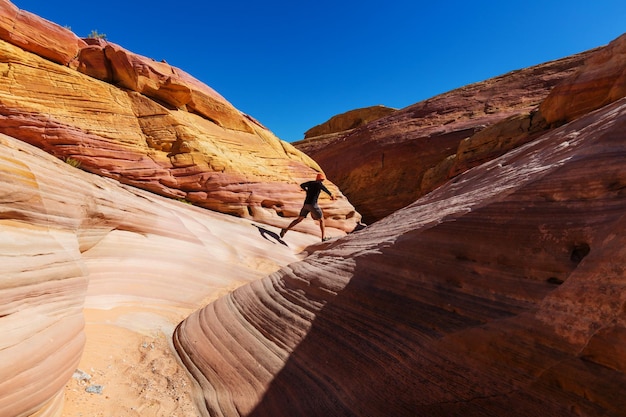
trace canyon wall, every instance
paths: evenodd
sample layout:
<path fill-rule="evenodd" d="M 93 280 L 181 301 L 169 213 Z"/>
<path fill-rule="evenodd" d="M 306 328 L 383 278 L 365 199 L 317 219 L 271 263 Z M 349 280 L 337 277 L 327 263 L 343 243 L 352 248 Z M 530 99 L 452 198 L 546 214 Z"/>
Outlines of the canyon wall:
<path fill-rule="evenodd" d="M 80 39 L 67 30 L 3 1 L 0 5 L 0 193 L 1 250 L 0 316 L 0 416 L 61 417 L 66 410 L 138 417 L 143 415 L 278 416 L 310 415 L 435 416 L 622 416 L 626 407 L 625 295 L 626 161 L 626 36 L 598 49 L 471 85 L 360 124 L 345 123 L 297 145 L 311 156 L 280 140 L 250 116 L 242 114 L 210 87 L 168 64 L 137 55 L 103 39 Z M 276 233 L 296 216 L 303 199 L 298 184 L 326 170 L 339 201 L 321 200 L 331 233 L 342 238 L 319 244 L 317 226 L 309 219 L 284 239 Z M 108 380 L 101 395 L 88 393 L 72 376 L 78 367 L 95 370 L 94 379 Z M 343 196 L 335 183 L 374 224 L 353 234 L 361 213 Z"/>
<path fill-rule="evenodd" d="M 366 223 L 372 223 L 411 203 L 467 169 L 501 155 L 572 119 L 566 113 L 573 116 L 583 114 L 607 104 L 623 96 L 625 39 L 621 37 L 607 46 L 536 66 L 519 70 L 454 90 L 415 104 L 349 131 L 309 138 L 293 144 L 317 161 L 333 182 L 337 184 L 362 215 Z"/>
<path fill-rule="evenodd" d="M 278 237 L 278 229 L 248 220 L 210 211 L 170 199 L 85 172 L 17 139 L 0 134 L 0 219 L 2 234 L 0 241 L 0 376 L 0 416 L 59 416 L 64 405 L 86 414 L 108 410 L 112 415 L 139 416 L 142 407 L 156 407 L 153 416 L 196 413 L 196 408 L 179 409 L 176 397 L 186 398 L 193 405 L 193 386 L 168 350 L 166 339 L 180 320 L 228 290 L 260 278 L 297 259 L 298 249 L 317 241 L 317 237 L 293 232 L 285 242 Z M 96 380 L 107 380 L 103 395 L 88 394 L 83 385 L 65 389 L 81 361 L 86 358 L 82 368 Z M 151 365 L 145 354 L 138 356 L 135 350 L 161 342 L 164 358 L 149 358 L 157 363 Z"/>

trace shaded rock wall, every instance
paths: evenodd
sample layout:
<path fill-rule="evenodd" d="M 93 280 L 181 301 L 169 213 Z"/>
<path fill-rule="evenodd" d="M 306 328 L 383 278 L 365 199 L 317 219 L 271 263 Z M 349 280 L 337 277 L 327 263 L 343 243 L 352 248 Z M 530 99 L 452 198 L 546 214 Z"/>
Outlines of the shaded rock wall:
<path fill-rule="evenodd" d="M 232 293 L 190 316 L 177 328 L 174 340 L 184 362 L 203 387 L 207 409 L 212 416 L 291 416 L 295 415 L 444 416 L 621 416 L 626 408 L 626 377 L 622 344 L 626 329 L 624 279 L 626 226 L 626 104 L 625 99 L 546 134 L 490 162 L 471 169 L 426 196 L 369 227 L 333 243 L 312 248 L 309 257 Z"/>
<path fill-rule="evenodd" d="M 274 135 L 253 118 L 241 113 L 215 91 L 178 68 L 130 52 L 117 45 L 98 39 L 80 39 L 67 30 L 4 2 L 0 11 L 0 131 L 39 147 L 60 158 L 77 161 L 82 169 L 169 197 L 186 200 L 202 207 L 283 227 L 298 214 L 303 198 L 299 184 L 313 178 L 320 168 L 313 160 Z M 333 184 L 327 184 L 340 199 L 323 201 L 329 226 L 337 234 L 353 230 L 361 217 Z M 300 231 L 318 233 L 314 223 L 308 219 L 299 226 Z"/>

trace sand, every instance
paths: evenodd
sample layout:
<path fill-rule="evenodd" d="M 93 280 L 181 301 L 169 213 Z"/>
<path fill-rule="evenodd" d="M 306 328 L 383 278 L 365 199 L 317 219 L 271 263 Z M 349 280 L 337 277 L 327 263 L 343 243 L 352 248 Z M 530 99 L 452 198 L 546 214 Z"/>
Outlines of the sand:
<path fill-rule="evenodd" d="M 66 385 L 63 417 L 105 417 L 148 416 L 186 417 L 202 416 L 194 400 L 194 392 L 198 392 L 195 383 L 180 364 L 172 348 L 171 337 L 174 326 L 191 312 L 182 310 L 149 308 L 133 306 L 116 308 L 109 310 L 85 309 L 86 325 L 86 344 L 78 369 L 89 376 L 88 380 L 76 374 Z"/>

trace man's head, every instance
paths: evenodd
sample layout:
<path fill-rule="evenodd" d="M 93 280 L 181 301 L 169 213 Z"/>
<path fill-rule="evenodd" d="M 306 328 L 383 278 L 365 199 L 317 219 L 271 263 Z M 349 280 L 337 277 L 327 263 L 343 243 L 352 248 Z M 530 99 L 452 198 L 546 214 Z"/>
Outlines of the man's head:
<path fill-rule="evenodd" d="M 318 173 L 316 177 L 316 181 L 321 181 L 325 180 L 325 178 L 323 174 L 322 173 Z"/>

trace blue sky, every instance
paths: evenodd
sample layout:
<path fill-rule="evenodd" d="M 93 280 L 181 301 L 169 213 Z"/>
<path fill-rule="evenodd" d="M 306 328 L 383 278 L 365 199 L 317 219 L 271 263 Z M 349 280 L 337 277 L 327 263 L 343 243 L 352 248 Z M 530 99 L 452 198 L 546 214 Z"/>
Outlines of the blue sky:
<path fill-rule="evenodd" d="M 492 1 L 436 1 L 425 4 L 417 0 L 312 0 L 265 0 L 199 0 L 195 1 L 127 0 L 88 1 L 82 0 L 13 0 L 16 6 L 67 27 L 79 36 L 85 37 L 94 30 L 106 34 L 107 39 L 131 51 L 181 68 L 217 91 L 240 110 L 256 118 L 284 141 L 302 140 L 305 131 L 339 113 L 358 108 L 381 104 L 391 107 L 402 108 L 458 87 L 604 45 L 626 32 L 626 0 L 571 0 L 567 1 L 529 0 L 522 2 Z"/>

